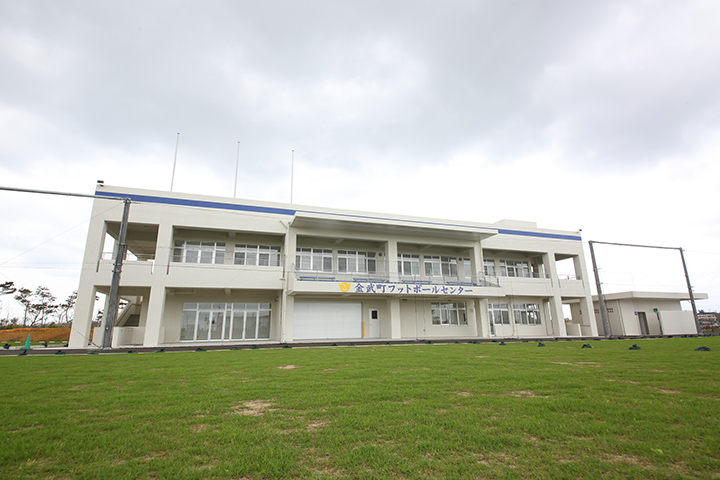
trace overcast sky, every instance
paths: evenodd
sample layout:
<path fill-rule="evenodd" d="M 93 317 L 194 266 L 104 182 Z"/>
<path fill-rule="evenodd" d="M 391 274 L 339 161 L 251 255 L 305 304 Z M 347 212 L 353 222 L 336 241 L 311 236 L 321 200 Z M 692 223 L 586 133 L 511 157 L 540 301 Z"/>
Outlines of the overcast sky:
<path fill-rule="evenodd" d="M 294 203 L 483 222 L 510 218 L 537 222 L 540 227 L 582 231 L 585 240 L 684 247 L 694 290 L 711 295 L 698 308 L 720 309 L 720 210 L 717 199 L 720 174 L 720 2 L 712 1 L 401 1 L 123 1 L 119 2 L 0 0 L 0 186 L 92 193 L 98 178 L 110 185 L 169 190 L 178 131 L 180 136 L 173 191 L 232 197 L 239 141 L 238 198 L 289 202 L 291 153 L 295 150 Z M 0 192 L 0 279 L 31 288 L 44 283 L 63 300 L 77 285 L 91 201 Z M 600 273 L 608 290 L 684 290 L 685 282 L 678 253 L 599 246 Z"/>

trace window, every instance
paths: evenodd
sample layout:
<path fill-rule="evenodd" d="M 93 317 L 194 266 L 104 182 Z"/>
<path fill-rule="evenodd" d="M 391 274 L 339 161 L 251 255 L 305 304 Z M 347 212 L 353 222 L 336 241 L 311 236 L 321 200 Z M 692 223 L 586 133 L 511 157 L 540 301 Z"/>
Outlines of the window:
<path fill-rule="evenodd" d="M 298 248 L 296 252 L 296 269 L 303 271 L 332 272 L 332 250 L 328 249 L 308 248 Z"/>
<path fill-rule="evenodd" d="M 420 266 L 419 255 L 399 254 L 398 257 L 398 271 L 400 275 L 407 275 L 407 276 L 420 274 Z"/>
<path fill-rule="evenodd" d="M 253 245 L 248 245 L 236 244 L 234 252 L 234 265 L 241 265 L 266 266 L 280 266 L 280 247 L 273 246 Z"/>
<path fill-rule="evenodd" d="M 431 305 L 432 325 L 448 326 L 454 326 L 467 325 L 466 307 L 464 303 L 432 303 Z"/>
<path fill-rule="evenodd" d="M 344 250 L 338 250 L 338 271 L 345 273 L 376 273 L 376 265 L 375 252 L 368 252 Z"/>
<path fill-rule="evenodd" d="M 231 340 L 247 340 L 270 339 L 271 303 L 184 303 L 183 314 L 181 321 L 180 341 Z"/>
<path fill-rule="evenodd" d="M 175 246 L 173 254 L 173 261 L 181 263 L 221 264 L 224 264 L 225 250 L 225 243 L 219 242 L 180 241 L 175 241 Z"/>
<path fill-rule="evenodd" d="M 495 325 L 510 325 L 509 312 L 509 308 L 507 303 L 488 303 L 488 309 L 491 323 Z"/>
<path fill-rule="evenodd" d="M 500 260 L 500 276 L 531 278 L 529 263 L 526 261 L 504 260 Z"/>
<path fill-rule="evenodd" d="M 487 276 L 496 276 L 495 261 L 493 260 L 484 260 L 483 263 L 484 274 Z"/>
<path fill-rule="evenodd" d="M 424 256 L 424 268 L 426 276 L 449 276 L 456 277 L 458 276 L 457 265 L 457 261 L 455 258 L 436 256 Z"/>
<path fill-rule="evenodd" d="M 473 275 L 472 269 L 472 265 L 470 259 L 466 258 L 462 259 L 464 271 L 464 280 L 468 281 L 472 281 Z"/>
<path fill-rule="evenodd" d="M 513 308 L 515 323 L 518 325 L 541 325 L 539 306 L 538 304 L 522 304 L 514 303 Z"/>

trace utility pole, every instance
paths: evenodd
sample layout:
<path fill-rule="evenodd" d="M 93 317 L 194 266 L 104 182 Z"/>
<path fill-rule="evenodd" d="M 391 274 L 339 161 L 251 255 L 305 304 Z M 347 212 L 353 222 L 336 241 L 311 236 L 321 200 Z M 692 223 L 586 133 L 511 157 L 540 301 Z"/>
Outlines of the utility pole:
<path fill-rule="evenodd" d="M 588 242 L 590 249 L 591 259 L 598 293 L 598 297 L 605 336 L 609 338 L 611 336 L 611 332 L 605 303 L 603 294 L 596 260 L 594 252 L 593 241 Z"/>
<path fill-rule="evenodd" d="M 112 334 L 118 308 L 119 286 L 123 263 L 126 251 L 126 239 L 129 211 L 131 201 L 128 197 L 123 200 L 124 205 L 114 265 L 108 301 L 108 310 L 103 319 L 103 333 L 102 348 L 112 348 Z"/>
<path fill-rule="evenodd" d="M 701 334 L 702 332 L 697 310 L 695 302 L 693 290 L 690 281 L 686 264 L 684 256 L 683 249 L 679 248 L 680 253 L 687 284 L 689 295 L 694 317 L 695 325 L 696 323 L 697 334 Z"/>

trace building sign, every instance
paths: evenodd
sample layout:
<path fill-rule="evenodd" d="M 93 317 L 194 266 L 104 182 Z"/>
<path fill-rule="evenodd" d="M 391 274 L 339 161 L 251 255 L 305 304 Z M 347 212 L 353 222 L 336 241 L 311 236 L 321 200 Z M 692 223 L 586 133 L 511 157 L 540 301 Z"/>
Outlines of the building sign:
<path fill-rule="evenodd" d="M 360 282 L 354 283 L 343 282 L 339 284 L 340 290 L 345 293 L 384 294 L 440 295 L 464 295 L 473 293 L 473 288 L 467 286 L 453 285 L 406 284 L 367 282 Z"/>

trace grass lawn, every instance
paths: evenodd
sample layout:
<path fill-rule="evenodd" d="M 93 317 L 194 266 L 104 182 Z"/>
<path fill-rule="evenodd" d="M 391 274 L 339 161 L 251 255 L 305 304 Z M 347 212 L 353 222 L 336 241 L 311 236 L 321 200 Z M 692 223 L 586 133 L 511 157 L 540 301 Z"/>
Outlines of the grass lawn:
<path fill-rule="evenodd" d="M 583 342 L 547 342 L 543 349 L 535 343 L 430 345 L 273 349 L 204 352 L 0 357 L 0 372 L 4 393 L 0 411 L 0 474 L 4 478 L 169 478 L 205 479 L 336 478 L 633 478 L 720 478 L 720 337 L 641 340 L 592 341 L 593 349 L 581 349 Z M 638 351 L 627 350 L 635 342 L 643 348 Z M 705 344 L 712 352 L 694 351 Z"/>

